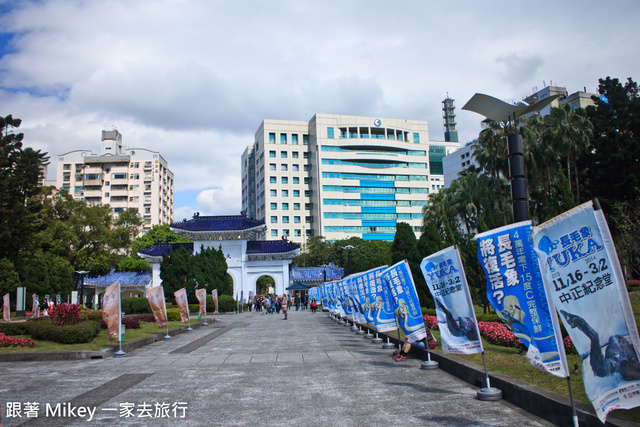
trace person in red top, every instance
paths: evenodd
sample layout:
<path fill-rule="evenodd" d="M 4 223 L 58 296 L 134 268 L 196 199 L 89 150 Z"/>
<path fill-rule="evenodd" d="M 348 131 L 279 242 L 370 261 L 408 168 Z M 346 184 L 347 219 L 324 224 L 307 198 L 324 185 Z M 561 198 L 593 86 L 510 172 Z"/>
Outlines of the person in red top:
<path fill-rule="evenodd" d="M 312 298 L 311 305 L 311 310 L 315 315 L 317 308 L 317 303 L 315 298 Z"/>

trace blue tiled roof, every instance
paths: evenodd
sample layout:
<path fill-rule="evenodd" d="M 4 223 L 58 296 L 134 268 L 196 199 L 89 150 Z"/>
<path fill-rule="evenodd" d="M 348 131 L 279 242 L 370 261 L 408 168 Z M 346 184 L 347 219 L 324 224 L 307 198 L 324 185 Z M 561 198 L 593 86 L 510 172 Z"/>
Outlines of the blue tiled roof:
<path fill-rule="evenodd" d="M 157 243 L 151 246 L 138 250 L 138 253 L 149 256 L 161 256 L 164 254 L 169 255 L 170 252 L 179 250 L 181 248 L 185 248 L 188 252 L 193 252 L 193 241 L 188 243 Z"/>
<path fill-rule="evenodd" d="M 237 231 L 244 230 L 264 225 L 264 220 L 256 220 L 242 215 L 230 216 L 200 216 L 199 214 L 195 214 L 192 219 L 185 219 L 180 222 L 172 223 L 170 227 L 187 231 Z"/>
<path fill-rule="evenodd" d="M 152 273 L 148 270 L 144 272 L 115 272 L 115 270 L 111 270 L 107 275 L 94 277 L 89 277 L 85 278 L 85 284 L 90 284 L 100 286 L 109 286 L 116 282 L 119 282 L 121 286 L 145 286 L 151 283 L 152 279 Z"/>
<path fill-rule="evenodd" d="M 247 246 L 246 253 L 249 254 L 277 253 L 284 253 L 293 251 L 300 248 L 300 245 L 288 241 L 282 240 L 275 240 L 271 241 L 247 241 Z"/>
<path fill-rule="evenodd" d="M 344 276 L 344 269 L 342 268 L 335 267 L 334 263 L 330 263 L 327 267 L 301 267 L 293 266 L 290 275 L 290 280 L 295 281 L 322 281 L 325 279 L 324 272 L 326 270 L 326 281 L 340 279 Z"/>

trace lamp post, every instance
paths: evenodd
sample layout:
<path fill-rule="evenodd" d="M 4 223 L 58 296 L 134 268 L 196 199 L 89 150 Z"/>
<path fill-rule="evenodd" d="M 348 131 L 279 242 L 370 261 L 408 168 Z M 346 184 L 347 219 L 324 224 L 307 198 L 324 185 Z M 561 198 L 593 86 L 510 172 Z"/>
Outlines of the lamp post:
<path fill-rule="evenodd" d="M 340 248 L 344 249 L 348 251 L 347 275 L 348 277 L 351 273 L 351 250 L 356 248 L 358 246 L 348 245 Z"/>
<path fill-rule="evenodd" d="M 476 93 L 462 108 L 482 115 L 491 120 L 502 122 L 509 126 L 510 131 L 507 138 L 507 143 L 509 162 L 509 170 L 511 186 L 514 222 L 524 221 L 528 219 L 528 195 L 521 135 L 517 134 L 517 117 L 537 112 L 548 105 L 560 96 L 560 94 L 545 98 L 531 105 L 522 102 L 511 104 L 487 95 Z"/>
<path fill-rule="evenodd" d="M 84 299 L 84 284 L 85 276 L 90 272 L 86 271 L 82 270 L 83 271 L 75 271 L 76 275 L 80 276 L 81 282 L 80 296 L 79 300 L 82 304 L 83 308 L 85 308 Z"/>

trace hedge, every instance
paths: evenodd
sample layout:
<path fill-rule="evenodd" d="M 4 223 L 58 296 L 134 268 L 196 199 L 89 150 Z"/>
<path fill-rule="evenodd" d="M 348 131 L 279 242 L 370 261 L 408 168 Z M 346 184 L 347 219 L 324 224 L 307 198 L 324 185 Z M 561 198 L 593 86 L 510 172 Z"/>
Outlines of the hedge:
<path fill-rule="evenodd" d="M 135 297 L 133 298 L 125 298 L 121 300 L 121 309 L 123 313 L 130 314 L 139 314 L 152 313 L 152 311 L 147 298 L 141 297 Z"/>
<path fill-rule="evenodd" d="M 100 324 L 95 321 L 86 321 L 73 325 L 67 325 L 59 326 L 50 321 L 42 321 L 40 322 L 34 322 L 30 323 L 30 334 L 33 339 L 40 340 L 51 341 L 66 344 L 86 343 L 92 341 L 95 336 L 100 332 Z"/>

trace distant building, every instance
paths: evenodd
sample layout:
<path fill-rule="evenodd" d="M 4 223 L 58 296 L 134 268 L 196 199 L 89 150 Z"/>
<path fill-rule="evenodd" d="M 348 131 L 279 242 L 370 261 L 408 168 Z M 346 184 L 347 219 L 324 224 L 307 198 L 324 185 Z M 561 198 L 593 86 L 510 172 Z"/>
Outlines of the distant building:
<path fill-rule="evenodd" d="M 443 158 L 444 178 L 444 182 L 445 188 L 449 188 L 453 180 L 457 179 L 460 172 L 472 166 L 478 167 L 479 166 L 473 154 L 475 150 L 474 141 L 468 143 L 460 149 L 448 155 Z"/>
<path fill-rule="evenodd" d="M 458 142 L 458 133 L 456 129 L 455 109 L 454 100 L 447 95 L 446 99 L 442 101 L 443 119 L 444 133 L 445 141 L 450 142 Z"/>
<path fill-rule="evenodd" d="M 170 224 L 173 218 L 173 197 L 174 175 L 168 167 L 167 161 L 157 152 L 140 148 L 124 149 L 122 143 L 122 135 L 116 130 L 111 131 L 102 131 L 102 149 L 99 155 L 86 150 L 78 150 L 59 155 L 58 160 L 55 186 L 59 189 L 65 189 L 77 200 L 83 200 L 88 203 L 109 204 L 115 213 L 127 208 L 135 208 L 143 219 L 143 232 L 155 225 Z"/>
<path fill-rule="evenodd" d="M 428 125 L 426 121 L 326 114 L 317 114 L 309 121 L 264 120 L 256 132 L 254 144 L 248 147 L 242 155 L 242 209 L 249 216 L 266 222 L 268 238 L 286 237 L 297 243 L 304 243 L 309 236 L 322 236 L 331 241 L 357 237 L 367 240 L 393 240 L 397 222 L 407 222 L 419 236 L 422 224 L 422 208 L 428 204 L 428 196 L 444 187 L 442 158 L 459 148 L 459 143 L 452 141 L 439 142 L 429 141 Z"/>

